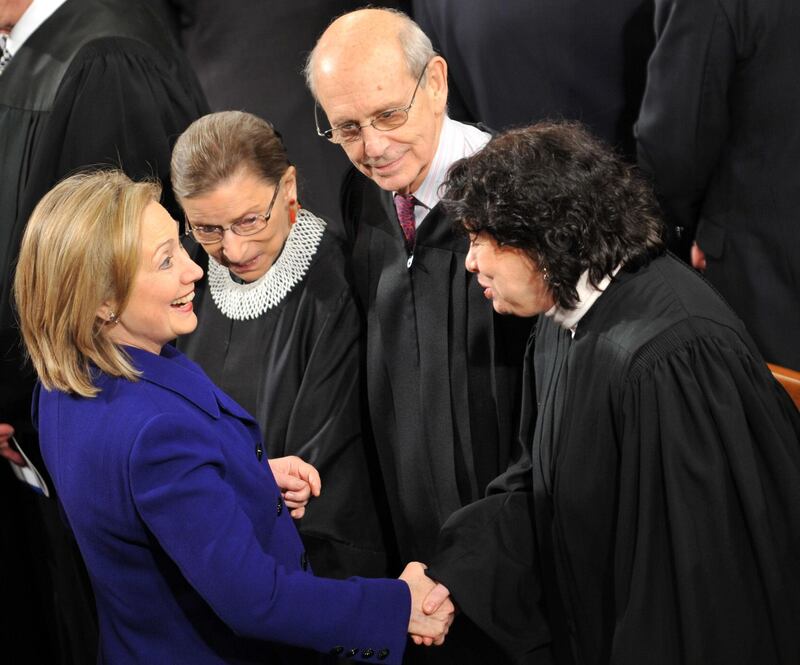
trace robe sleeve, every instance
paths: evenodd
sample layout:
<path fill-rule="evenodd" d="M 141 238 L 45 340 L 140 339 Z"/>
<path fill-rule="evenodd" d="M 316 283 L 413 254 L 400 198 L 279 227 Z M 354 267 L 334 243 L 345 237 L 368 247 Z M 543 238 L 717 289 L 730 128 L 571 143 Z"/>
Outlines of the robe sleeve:
<path fill-rule="evenodd" d="M 284 453 L 298 456 L 317 467 L 322 479 L 322 492 L 319 498 L 312 499 L 299 525 L 314 570 L 327 576 L 345 577 L 355 572 L 366 577 L 378 577 L 387 574 L 387 559 L 382 527 L 378 518 L 382 488 L 368 461 L 369 455 L 362 432 L 359 355 L 360 323 L 354 300 L 348 287 L 335 299 L 319 324 L 311 328 L 314 337 L 303 342 L 310 349 L 303 373 L 302 382 L 293 403 L 286 431 Z"/>
<path fill-rule="evenodd" d="M 653 177 L 655 189 L 670 225 L 682 228 L 672 248 L 684 258 L 694 237 L 703 197 L 728 137 L 730 124 L 729 89 L 737 62 L 735 38 L 726 14 L 716 0 L 658 0 L 656 18 L 657 43 L 648 65 L 647 84 L 636 129 L 639 166 Z"/>
<path fill-rule="evenodd" d="M 192 71 L 178 62 L 169 62 L 137 41 L 116 37 L 96 40 L 87 45 L 72 63 L 60 86 L 46 127 L 38 138 L 34 149 L 40 157 L 32 161 L 23 213 L 27 217 L 42 195 L 59 180 L 75 171 L 89 167 L 119 167 L 134 179 L 159 178 L 165 186 L 164 204 L 173 216 L 179 215 L 169 185 L 169 169 L 172 146 L 179 135 L 192 121 L 207 111 L 207 106 Z"/>
<path fill-rule="evenodd" d="M 502 648 L 514 664 L 547 665 L 555 662 L 550 647 L 551 636 L 543 607 L 543 595 L 535 540 L 533 498 L 530 485 L 531 467 L 529 451 L 526 446 L 520 459 L 488 487 L 488 496 L 461 509 L 452 515 L 442 528 L 435 555 L 429 564 L 428 575 L 448 588 L 460 611 L 466 615 Z"/>
<path fill-rule="evenodd" d="M 621 391 L 619 430 L 620 467 L 613 578 L 616 621 L 610 662 L 619 665 L 650 663 L 800 663 L 798 632 L 800 622 L 800 426 L 797 410 L 758 357 L 712 336 L 705 336 L 669 353 L 656 353 L 654 362 L 644 352 L 635 363 Z"/>

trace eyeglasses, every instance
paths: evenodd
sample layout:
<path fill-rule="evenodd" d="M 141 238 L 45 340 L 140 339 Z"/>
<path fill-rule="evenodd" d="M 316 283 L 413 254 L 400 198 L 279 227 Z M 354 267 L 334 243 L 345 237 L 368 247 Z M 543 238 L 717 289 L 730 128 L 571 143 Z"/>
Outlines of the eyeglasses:
<path fill-rule="evenodd" d="M 350 122 L 322 131 L 319 126 L 317 104 L 314 109 L 317 134 L 336 144 L 350 143 L 357 140 L 361 137 L 363 128 L 370 126 L 380 131 L 388 131 L 398 128 L 406 123 L 409 116 L 409 112 L 413 105 L 417 92 L 427 68 L 427 63 L 418 77 L 410 103 L 406 106 L 401 108 L 388 109 L 380 113 L 367 123 L 361 126 L 354 122 Z"/>
<path fill-rule="evenodd" d="M 225 227 L 217 225 L 193 225 L 187 218 L 187 228 L 185 235 L 192 237 L 200 244 L 213 244 L 222 240 L 225 231 L 229 230 L 240 236 L 247 236 L 255 234 L 267 227 L 280 187 L 280 180 L 275 189 L 267 210 L 264 214 L 249 214 Z"/>

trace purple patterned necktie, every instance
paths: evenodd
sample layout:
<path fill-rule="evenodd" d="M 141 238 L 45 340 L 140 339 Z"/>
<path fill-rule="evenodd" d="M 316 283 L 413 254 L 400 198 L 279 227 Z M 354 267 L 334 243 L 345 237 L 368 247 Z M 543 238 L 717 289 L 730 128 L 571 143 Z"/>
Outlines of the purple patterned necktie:
<path fill-rule="evenodd" d="M 1 75 L 11 58 L 11 54 L 7 47 L 7 43 L 8 35 L 5 33 L 0 34 L 0 73 Z"/>
<path fill-rule="evenodd" d="M 417 201 L 413 195 L 404 195 L 399 193 L 394 195 L 394 204 L 396 209 L 399 222 L 405 238 L 406 249 L 410 252 L 413 250 L 415 239 L 416 226 L 414 210 Z"/>

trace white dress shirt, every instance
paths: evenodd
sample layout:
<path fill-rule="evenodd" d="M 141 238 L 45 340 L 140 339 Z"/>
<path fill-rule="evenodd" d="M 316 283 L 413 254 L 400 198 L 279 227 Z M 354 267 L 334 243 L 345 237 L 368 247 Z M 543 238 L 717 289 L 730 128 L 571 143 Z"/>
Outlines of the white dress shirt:
<path fill-rule="evenodd" d="M 67 0 L 34 0 L 14 26 L 8 36 L 6 47 L 12 57 L 30 36 Z"/>
<path fill-rule="evenodd" d="M 453 120 L 445 116 L 436 152 L 426 176 L 419 188 L 411 194 L 417 199 L 418 203 L 415 208 L 415 221 L 417 228 L 428 212 L 436 206 L 440 199 L 440 187 L 446 178 L 448 170 L 453 163 L 462 158 L 470 156 L 485 146 L 491 137 L 489 133 L 483 131 L 474 126 L 461 123 Z"/>

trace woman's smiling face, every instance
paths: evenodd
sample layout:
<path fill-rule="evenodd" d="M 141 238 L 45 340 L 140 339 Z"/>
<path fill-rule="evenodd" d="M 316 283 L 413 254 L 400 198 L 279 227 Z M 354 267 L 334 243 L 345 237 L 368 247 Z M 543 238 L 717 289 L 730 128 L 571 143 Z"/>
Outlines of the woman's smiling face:
<path fill-rule="evenodd" d="M 193 309 L 194 283 L 202 277 L 202 269 L 190 259 L 180 242 L 178 234 L 178 224 L 159 203 L 152 201 L 145 209 L 142 219 L 139 266 L 133 281 L 133 285 L 124 311 L 118 313 L 118 322 L 106 330 L 114 343 L 132 346 L 159 354 L 163 346 L 180 335 L 187 334 L 196 329 L 197 319 Z M 99 315 L 107 319 L 110 313 L 106 311 Z"/>
<path fill-rule="evenodd" d="M 554 305 L 555 301 L 540 270 L 531 257 L 521 249 L 508 246 L 500 246 L 489 233 L 483 231 L 477 234 L 470 234 L 470 247 L 465 262 L 466 269 L 476 274 L 478 283 L 483 288 L 485 297 L 492 300 L 493 307 L 499 314 L 511 314 L 522 317 L 530 317 L 547 311 Z"/>

